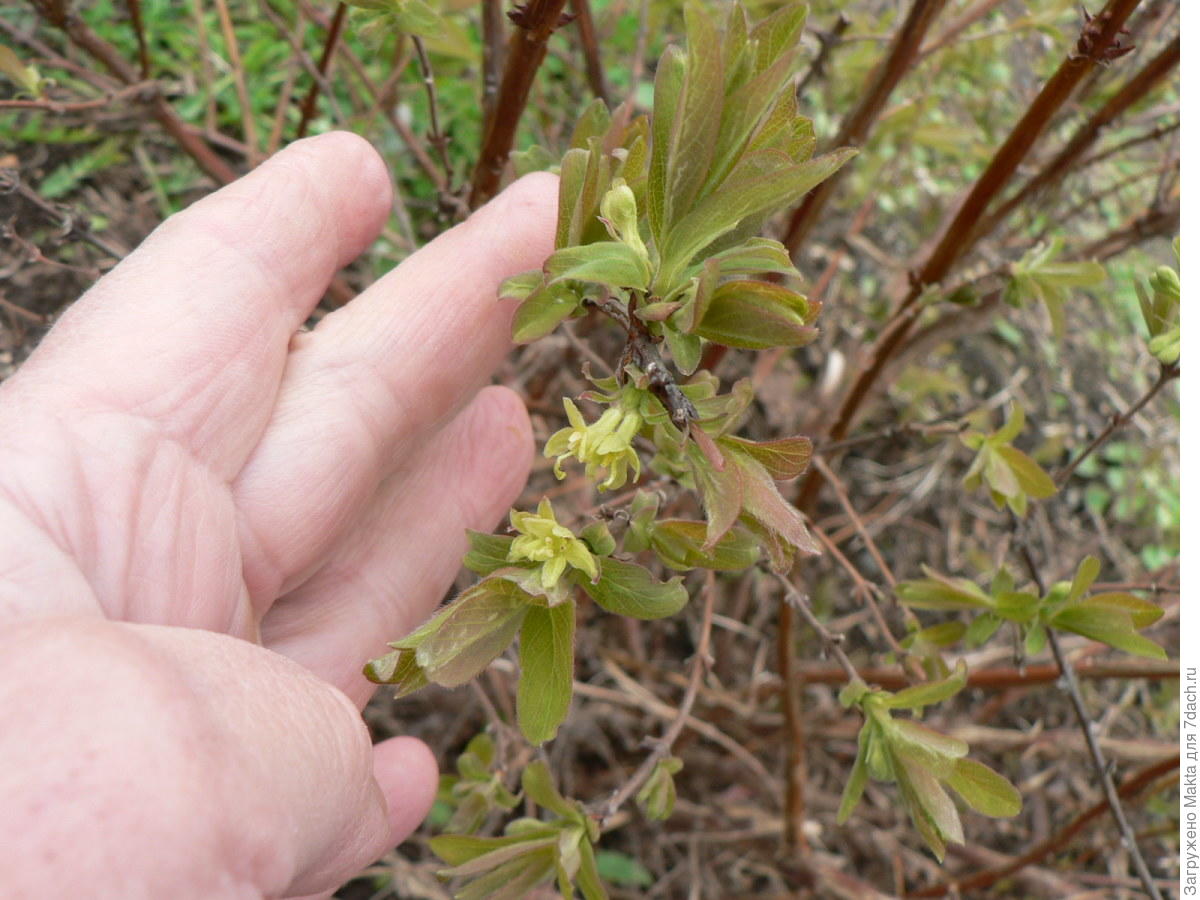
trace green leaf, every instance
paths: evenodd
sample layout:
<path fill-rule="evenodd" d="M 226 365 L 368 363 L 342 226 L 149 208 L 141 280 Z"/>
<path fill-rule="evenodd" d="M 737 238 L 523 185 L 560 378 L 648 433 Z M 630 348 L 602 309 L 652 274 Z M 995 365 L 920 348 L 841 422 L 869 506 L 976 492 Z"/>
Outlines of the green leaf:
<path fill-rule="evenodd" d="M 1087 287 L 1100 285 L 1107 280 L 1107 273 L 1103 266 L 1097 262 L 1082 261 L 1076 262 L 1047 264 L 1040 269 L 1036 276 L 1039 280 L 1064 287 Z"/>
<path fill-rule="evenodd" d="M 602 138 L 608 130 L 611 124 L 612 117 L 603 99 L 596 97 L 581 113 L 570 138 L 570 148 L 587 149 L 590 138 Z"/>
<path fill-rule="evenodd" d="M 359 21 L 356 31 L 370 43 L 378 43 L 399 33 L 411 34 L 423 37 L 437 37 L 442 33 L 444 19 L 421 0 L 348 0 L 350 5 L 369 12 L 368 16 Z"/>
<path fill-rule="evenodd" d="M 765 274 L 780 274 L 798 277 L 799 274 L 792 263 L 785 247 L 776 240 L 759 237 L 753 237 L 742 243 L 714 254 L 710 259 L 716 263 L 719 274 L 723 276 Z"/>
<path fill-rule="evenodd" d="M 1070 295 L 1070 288 L 1094 286 L 1106 280 L 1107 276 L 1103 266 L 1094 262 L 1055 262 L 1063 247 L 1062 238 L 1056 238 L 1048 244 L 1036 246 L 1012 267 L 1013 278 L 1005 297 L 1011 302 L 1017 302 L 1022 294 L 1044 303 L 1051 320 L 1055 336 L 1061 340 L 1065 328 L 1064 307 Z"/>
<path fill-rule="evenodd" d="M 911 709 L 915 710 L 938 703 L 955 695 L 966 685 L 967 671 L 965 662 L 959 660 L 953 675 L 941 680 L 912 686 L 883 698 L 885 709 Z"/>
<path fill-rule="evenodd" d="M 566 285 L 553 285 L 543 287 L 530 294 L 515 310 L 512 323 L 512 338 L 515 343 L 529 343 L 548 334 L 580 308 L 581 298 Z"/>
<path fill-rule="evenodd" d="M 695 372 L 701 359 L 702 347 L 701 341 L 698 337 L 667 328 L 665 332 L 666 342 L 672 357 L 680 373 L 686 376 Z"/>
<path fill-rule="evenodd" d="M 87 178 L 125 159 L 122 140 L 114 137 L 100 142 L 80 156 L 71 158 L 51 171 L 38 185 L 38 194 L 46 200 L 55 200 L 72 192 Z"/>
<path fill-rule="evenodd" d="M 528 841 L 527 836 L 481 837 L 466 835 L 447 834 L 430 838 L 429 843 L 431 849 L 448 865 L 457 867 L 498 850 L 517 846 Z M 553 838 L 553 832 L 548 827 L 546 835 Z"/>
<path fill-rule="evenodd" d="M 967 632 L 967 624 L 958 621 L 940 623 L 920 630 L 907 637 L 905 646 L 917 647 L 922 646 L 941 648 L 949 647 L 962 639 Z"/>
<path fill-rule="evenodd" d="M 960 795 L 969 806 L 981 814 L 996 818 L 1008 818 L 1018 814 L 1022 807 L 1022 800 L 1019 792 L 1009 781 L 982 763 L 966 758 L 958 759 L 951 775 L 945 779 L 947 785 Z"/>
<path fill-rule="evenodd" d="M 463 564 L 467 569 L 482 576 L 486 576 L 497 570 L 511 565 L 507 556 L 513 540 L 512 536 L 498 535 L 479 532 L 468 529 L 470 548 L 464 557 Z"/>
<path fill-rule="evenodd" d="M 1081 561 L 1073 578 L 1066 598 L 1068 603 L 1076 602 L 1083 597 L 1099 575 L 1101 570 L 1101 563 L 1096 557 L 1089 555 Z"/>
<path fill-rule="evenodd" d="M 1005 448 L 998 447 L 994 442 L 988 442 L 980 452 L 980 458 L 983 464 L 983 477 L 987 482 L 994 504 L 1001 509 L 1008 498 L 1019 498 L 1023 496 L 1016 474 L 998 451 Z M 1020 510 L 1013 509 L 1020 514 Z"/>
<path fill-rule="evenodd" d="M 692 211 L 673 227 L 662 244 L 660 274 L 655 280 L 655 290 L 660 293 L 669 293 L 682 269 L 689 265 L 695 255 L 750 217 L 769 214 L 793 203 L 802 195 L 831 175 L 855 154 L 855 150 L 846 148 L 799 164 L 739 177 L 735 171 L 719 190 L 701 200 Z"/>
<path fill-rule="evenodd" d="M 991 609 L 992 599 L 977 585 L 967 579 L 945 576 L 923 566 L 927 578 L 897 583 L 896 594 L 902 603 L 914 609 L 937 610 L 968 609 Z"/>
<path fill-rule="evenodd" d="M 537 745 L 553 738 L 568 711 L 573 691 L 575 604 L 569 601 L 552 607 L 530 607 L 522 626 L 519 652 L 520 672 L 517 701 L 518 720 L 523 736 L 532 744 Z"/>
<path fill-rule="evenodd" d="M 426 37 L 436 36 L 441 31 L 443 18 L 439 13 L 420 0 L 403 0 L 401 8 L 396 17 L 397 30 L 410 34 Z"/>
<path fill-rule="evenodd" d="M 782 92 L 762 122 L 746 148 L 746 155 L 766 150 L 781 152 L 796 163 L 810 159 L 816 143 L 811 121 L 800 114 L 798 98 L 788 92 Z"/>
<path fill-rule="evenodd" d="M 743 531 L 733 529 L 722 536 L 713 548 L 706 550 L 707 522 L 680 520 L 665 520 L 655 523 L 650 533 L 650 539 L 654 550 L 665 565 L 676 570 L 703 568 L 719 571 L 738 571 L 755 563 L 759 555 L 757 542 Z"/>
<path fill-rule="evenodd" d="M 912 720 L 906 719 L 891 719 L 887 729 L 888 740 L 895 752 L 941 778 L 953 768 L 954 761 L 966 755 L 969 749 L 966 742 L 943 734 Z"/>
<path fill-rule="evenodd" d="M 858 735 L 858 751 L 842 795 L 836 819 L 838 825 L 844 824 L 860 801 L 869 780 L 869 771 L 866 763 L 870 749 L 869 744 L 875 729 L 870 724 L 864 724 Z"/>
<path fill-rule="evenodd" d="M 717 543 L 733 526 L 741 512 L 744 498 L 744 479 L 740 467 L 726 463 L 723 469 L 718 470 L 706 459 L 698 448 L 691 444 L 688 450 L 696 483 L 699 488 L 707 522 L 705 549 L 711 550 Z"/>
<path fill-rule="evenodd" d="M 660 499 L 659 494 L 643 491 L 639 491 L 630 505 L 629 512 L 629 524 L 623 539 L 623 549 L 628 553 L 637 553 L 650 548 L 650 533 L 654 525 Z"/>
<path fill-rule="evenodd" d="M 572 148 L 565 153 L 561 161 L 558 202 L 558 212 L 555 248 L 563 248 L 578 244 L 582 233 L 583 213 L 576 214 L 581 204 L 590 161 L 590 153 L 585 148 Z"/>
<path fill-rule="evenodd" d="M 975 618 L 968 627 L 964 638 L 969 647 L 977 647 L 987 642 L 995 633 L 1003 623 L 1003 619 L 995 613 L 985 612 Z"/>
<path fill-rule="evenodd" d="M 565 819 L 576 820 L 580 814 L 576 806 L 562 796 L 555 786 L 553 778 L 546 764 L 539 759 L 528 765 L 522 773 L 522 788 L 526 796 L 539 806 Z"/>
<path fill-rule="evenodd" d="M 599 867 L 599 861 L 593 849 L 591 841 L 585 839 L 580 844 L 580 862 L 579 869 L 576 875 L 576 885 L 585 900 L 608 900 L 608 895 L 601 881 L 601 875 Z M 600 851 L 604 853 L 609 851 Z"/>
<path fill-rule="evenodd" d="M 509 159 L 513 167 L 515 178 L 521 178 L 530 173 L 544 171 L 557 172 L 559 167 L 559 158 L 544 147 L 534 144 L 521 151 L 514 151 L 509 154 Z M 474 63 L 474 57 L 470 60 Z"/>
<path fill-rule="evenodd" d="M 525 614 L 532 608 L 532 598 L 511 581 L 493 575 L 466 590 L 448 606 L 435 629 L 415 647 L 415 658 L 430 680 L 446 687 L 458 686 L 470 680 L 510 645 L 520 627 Z"/>
<path fill-rule="evenodd" d="M 853 678 L 839 691 L 838 698 L 839 702 L 844 708 L 848 709 L 859 704 L 863 699 L 872 693 L 868 685 L 859 678 Z"/>
<path fill-rule="evenodd" d="M 1009 417 L 1004 426 L 994 433 L 993 440 L 999 444 L 1008 444 L 1020 434 L 1026 421 L 1023 407 L 1018 403 L 1014 403 Z"/>
<path fill-rule="evenodd" d="M 710 258 L 697 268 L 697 273 L 692 277 L 690 286 L 679 295 L 683 298 L 681 308 L 671 319 L 672 326 L 687 334 L 693 332 L 706 314 L 719 281 L 720 271 L 717 261 Z"/>
<path fill-rule="evenodd" d="M 606 880 L 622 886 L 635 887 L 650 887 L 655 881 L 650 872 L 635 858 L 623 853 L 607 850 L 598 850 L 595 855 L 595 859 L 598 875 Z"/>
<path fill-rule="evenodd" d="M 761 442 L 756 442 L 730 436 L 721 439 L 720 443 L 728 443 L 742 450 L 766 468 L 775 481 L 785 481 L 798 477 L 807 467 L 812 455 L 812 441 L 806 437 L 793 437 Z"/>
<path fill-rule="evenodd" d="M 1045 626 L 1040 623 L 1036 623 L 1029 628 L 1025 635 L 1024 648 L 1025 655 L 1030 657 L 1035 656 L 1043 650 L 1047 641 L 1047 632 Z"/>
<path fill-rule="evenodd" d="M 944 861 L 946 841 L 962 844 L 964 840 L 960 818 L 952 801 L 933 774 L 897 755 L 893 755 L 892 759 L 901 796 L 920 834 L 939 861 Z"/>
<path fill-rule="evenodd" d="M 656 619 L 674 615 L 688 602 L 688 594 L 682 583 L 682 577 L 677 576 L 666 582 L 659 582 L 645 567 L 607 557 L 598 559 L 600 574 L 599 580 L 594 585 L 576 574 L 576 582 L 598 604 L 609 612 L 641 619 Z"/>
<path fill-rule="evenodd" d="M 750 38 L 757 47 L 755 70 L 761 72 L 777 59 L 796 46 L 807 17 L 808 9 L 807 5 L 802 3 L 791 3 L 782 7 L 756 25 L 750 33 Z"/>
<path fill-rule="evenodd" d="M 613 288 L 628 288 L 643 290 L 648 286 L 650 275 L 649 263 L 645 256 L 639 254 L 626 243 L 615 241 L 601 241 L 580 246 L 572 246 L 559 249 L 545 261 L 543 269 L 551 285 L 566 280 L 573 280 L 600 284 Z"/>
<path fill-rule="evenodd" d="M 580 538 L 586 542 L 593 553 L 598 556 L 610 556 L 616 548 L 616 543 L 607 525 L 602 521 L 595 521 L 583 529 L 580 533 Z"/>
<path fill-rule="evenodd" d="M 672 815 L 676 800 L 676 790 L 673 778 L 683 768 L 683 761 L 676 757 L 667 757 L 656 764 L 649 777 L 637 793 L 635 801 L 650 820 L 665 820 Z"/>
<path fill-rule="evenodd" d="M 498 290 L 498 298 L 503 299 L 510 299 L 523 300 L 544 284 L 544 276 L 540 268 L 523 272 L 505 279 L 501 284 Z"/>
<path fill-rule="evenodd" d="M 1036 618 L 1041 604 L 1041 599 L 1034 594 L 1026 592 L 1009 592 L 995 596 L 995 613 L 1004 619 L 1019 624 L 1027 624 Z"/>
<path fill-rule="evenodd" d="M 660 58 L 656 71 L 654 90 L 650 168 L 647 189 L 647 212 L 655 242 L 659 247 L 669 223 L 666 206 L 667 176 L 672 144 L 671 136 L 674 129 L 687 70 L 687 59 L 680 49 L 672 46 L 667 49 Z"/>
<path fill-rule="evenodd" d="M 1130 615 L 1125 611 L 1106 606 L 1090 605 L 1085 602 L 1064 608 L 1054 615 L 1050 622 L 1051 626 L 1075 633 L 1138 656 L 1165 660 L 1168 656 L 1159 645 L 1136 632 Z"/>
<path fill-rule="evenodd" d="M 1152 602 L 1124 592 L 1106 592 L 1089 596 L 1080 603 L 1081 607 L 1110 609 L 1127 614 L 1133 627 L 1140 630 L 1161 619 L 1165 611 Z"/>
<path fill-rule="evenodd" d="M 735 167 L 739 159 L 746 151 L 756 127 L 764 117 L 764 111 L 770 111 L 784 83 L 792 73 L 797 55 L 798 45 L 792 44 L 784 54 L 759 71 L 752 79 L 735 88 L 725 102 L 710 173 L 703 192 L 707 193 L 719 186 Z"/>
<path fill-rule="evenodd" d="M 1054 495 L 1057 490 L 1053 481 L 1045 471 L 1035 462 L 1021 451 L 1009 446 L 1000 446 L 996 451 L 1012 471 L 1022 492 L 1030 497 L 1037 499 L 1043 499 Z"/>
<path fill-rule="evenodd" d="M 696 2 L 687 2 L 684 8 L 687 37 L 686 75 L 669 136 L 669 155 L 665 174 L 664 221 L 668 229 L 691 209 L 706 178 L 719 135 L 724 97 L 723 55 L 716 25 L 709 11 Z"/>
<path fill-rule="evenodd" d="M 391 684 L 396 686 L 396 697 L 403 697 L 427 686 L 429 682 L 423 669 L 416 662 L 415 653 L 411 648 L 394 651 L 382 657 L 372 660 L 364 666 L 363 675 L 376 684 Z"/>
<path fill-rule="evenodd" d="M 529 841 L 514 858 L 494 868 L 456 892 L 454 900 L 526 900 L 533 888 L 552 879 L 555 873 L 558 854 L 553 842 L 543 839 L 537 842 Z"/>
<path fill-rule="evenodd" d="M 766 468 L 756 460 L 744 452 L 730 451 L 727 468 L 737 468 L 741 470 L 743 486 L 743 511 L 789 544 L 802 552 L 814 555 L 820 554 L 820 546 L 811 535 L 801 513 L 783 498 Z"/>
<path fill-rule="evenodd" d="M 13 81 L 19 88 L 30 96 L 36 98 L 41 96 L 42 79 L 36 66 L 25 66 L 15 52 L 7 46 L 0 45 L 0 72 Z"/>

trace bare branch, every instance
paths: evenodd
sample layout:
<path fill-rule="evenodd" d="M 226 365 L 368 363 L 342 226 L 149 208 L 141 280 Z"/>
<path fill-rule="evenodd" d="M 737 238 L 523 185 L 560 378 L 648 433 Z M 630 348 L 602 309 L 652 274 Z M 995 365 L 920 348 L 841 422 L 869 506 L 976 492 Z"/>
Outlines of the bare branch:
<path fill-rule="evenodd" d="M 515 7 L 510 14 L 517 26 L 509 42 L 505 67 L 496 103 L 485 126 L 483 145 L 474 172 L 469 203 L 471 208 L 477 208 L 497 193 L 502 172 L 512 148 L 518 124 L 526 105 L 534 77 L 546 54 L 548 40 L 559 24 L 567 0 L 531 0 L 526 5 Z"/>
<path fill-rule="evenodd" d="M 947 0 L 914 0 L 907 17 L 893 37 L 887 54 L 876 67 L 858 105 L 846 116 L 832 146 L 861 146 L 866 140 L 892 92 L 917 59 L 918 49 L 930 26 L 945 7 Z M 807 194 L 792 216 L 782 241 L 794 258 L 810 232 L 847 169 L 844 167 Z"/>
<path fill-rule="evenodd" d="M 611 105 L 602 57 L 589 0 L 571 0 L 572 11 L 576 18 L 576 23 L 583 52 L 589 84 L 594 95 L 603 100 L 606 105 Z"/>
<path fill-rule="evenodd" d="M 343 29 L 348 8 L 346 3 L 339 2 L 327 30 L 321 56 L 316 68 L 316 75 L 301 105 L 301 117 L 297 130 L 297 139 L 306 136 L 310 121 L 315 112 L 317 95 L 322 86 L 321 81 L 326 78 Z"/>

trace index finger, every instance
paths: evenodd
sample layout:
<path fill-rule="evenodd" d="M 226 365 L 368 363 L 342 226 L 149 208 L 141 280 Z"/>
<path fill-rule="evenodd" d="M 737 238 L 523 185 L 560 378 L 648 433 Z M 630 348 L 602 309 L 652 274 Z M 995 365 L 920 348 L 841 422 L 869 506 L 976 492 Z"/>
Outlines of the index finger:
<path fill-rule="evenodd" d="M 34 391 L 44 376 L 54 400 L 76 411 L 101 410 L 133 413 L 179 443 L 221 476 L 234 476 L 267 420 L 284 367 L 289 339 L 320 299 L 334 273 L 362 252 L 382 227 L 390 206 L 390 179 L 381 158 L 364 139 L 344 131 L 295 142 L 247 175 L 166 220 L 140 246 L 69 309 L 14 381 Z"/>

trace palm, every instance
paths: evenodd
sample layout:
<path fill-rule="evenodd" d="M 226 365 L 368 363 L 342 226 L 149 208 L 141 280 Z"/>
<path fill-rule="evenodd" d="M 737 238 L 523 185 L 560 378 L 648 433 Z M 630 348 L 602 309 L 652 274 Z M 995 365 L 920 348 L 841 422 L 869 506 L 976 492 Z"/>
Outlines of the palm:
<path fill-rule="evenodd" d="M 495 286 L 503 276 L 537 265 L 549 249 L 551 182 L 530 179 L 468 224 L 447 234 L 308 333 L 296 334 L 333 273 L 372 241 L 387 211 L 387 173 L 360 141 L 342 135 L 303 145 L 169 222 L 68 314 L 18 376 L 4 385 L 0 432 L 0 516 L 21 564 L 0 549 L 0 600 L 12 617 L 86 612 L 132 621 L 206 628 L 257 640 L 297 659 L 362 703 L 370 692 L 358 668 L 382 641 L 423 618 L 453 576 L 464 545 L 464 527 L 490 528 L 523 482 L 530 452 L 527 420 L 510 393 L 488 389 L 462 409 L 507 349 L 507 310 L 493 299 Z"/>

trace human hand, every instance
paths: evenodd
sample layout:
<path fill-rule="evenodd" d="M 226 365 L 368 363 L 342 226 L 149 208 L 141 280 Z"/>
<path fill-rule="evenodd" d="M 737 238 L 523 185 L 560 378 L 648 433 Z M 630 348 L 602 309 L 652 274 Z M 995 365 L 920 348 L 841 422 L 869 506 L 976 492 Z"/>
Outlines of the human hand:
<path fill-rule="evenodd" d="M 391 192 L 383 163 L 361 138 L 337 133 L 296 143 L 249 175 L 172 218 L 66 313 L 22 369 L 0 388 L 0 702 L 8 720 L 0 739 L 0 883 L 13 878 L 6 897 L 52 889 L 66 896 L 285 896 L 329 890 L 408 834 L 423 819 L 436 787 L 436 767 L 424 744 L 400 737 L 372 748 L 358 713 L 373 688 L 359 673 L 364 660 L 427 616 L 452 580 L 466 546 L 464 528 L 490 529 L 524 484 L 533 447 L 520 399 L 504 388 L 479 388 L 507 350 L 510 307 L 495 300 L 495 287 L 504 276 L 539 265 L 552 248 L 555 182 L 550 176 L 529 176 L 306 333 L 297 333 L 335 272 L 369 246 L 386 219 Z"/>

